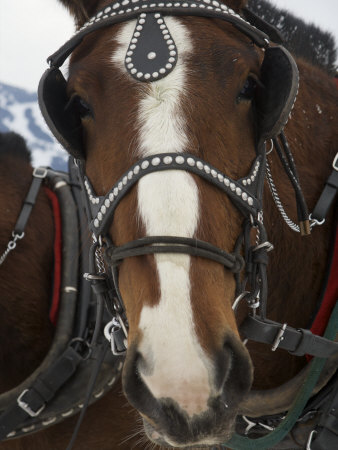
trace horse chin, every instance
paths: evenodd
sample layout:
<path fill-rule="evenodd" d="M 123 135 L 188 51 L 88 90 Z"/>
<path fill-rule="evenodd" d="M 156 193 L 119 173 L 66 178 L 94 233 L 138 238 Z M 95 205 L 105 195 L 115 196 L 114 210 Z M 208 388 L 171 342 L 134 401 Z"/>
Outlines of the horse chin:
<path fill-rule="evenodd" d="M 182 448 L 186 449 L 209 448 L 212 446 L 217 446 L 223 444 L 230 439 L 234 431 L 235 419 L 231 419 L 227 425 L 224 433 L 220 429 L 218 433 L 211 436 L 202 436 L 198 438 L 189 440 L 185 439 L 181 440 L 176 436 L 169 436 L 157 429 L 143 416 L 142 417 L 144 430 L 147 437 L 152 443 L 167 448 Z"/>

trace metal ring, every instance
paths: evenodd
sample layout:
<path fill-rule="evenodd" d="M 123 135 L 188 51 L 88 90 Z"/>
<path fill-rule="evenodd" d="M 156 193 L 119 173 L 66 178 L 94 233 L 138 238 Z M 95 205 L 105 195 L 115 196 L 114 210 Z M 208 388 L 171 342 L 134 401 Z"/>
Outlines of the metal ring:
<path fill-rule="evenodd" d="M 313 213 L 309 214 L 309 219 L 311 223 L 310 222 L 310 227 L 313 227 L 318 225 L 322 225 L 324 224 L 326 219 L 324 218 L 321 220 L 314 219 L 312 218 L 312 214 Z"/>
<path fill-rule="evenodd" d="M 74 338 L 70 341 L 69 346 L 71 346 L 75 343 L 80 343 L 87 347 L 88 353 L 83 356 L 77 349 L 76 351 L 80 354 L 84 360 L 88 360 L 92 352 L 92 347 L 89 342 L 84 339 L 80 337 L 75 337 L 77 338 Z"/>
<path fill-rule="evenodd" d="M 250 293 L 249 291 L 243 291 L 234 301 L 233 306 L 232 304 L 232 309 L 235 311 L 236 310 L 239 303 L 246 295 Z"/>
<path fill-rule="evenodd" d="M 268 241 L 266 241 L 262 243 L 253 248 L 253 251 L 256 251 L 262 248 L 266 247 L 266 251 L 269 252 L 273 250 L 274 248 L 273 244 L 272 244 Z"/>
<path fill-rule="evenodd" d="M 311 446 L 314 434 L 317 434 L 317 431 L 316 430 L 312 430 L 309 435 L 306 446 L 306 450 L 311 450 Z"/>
<path fill-rule="evenodd" d="M 268 149 L 270 150 L 266 152 L 266 156 L 270 154 L 273 150 L 274 148 L 274 144 L 272 139 L 270 139 L 271 145 L 270 149 Z M 266 141 L 265 144 L 266 146 Z"/>

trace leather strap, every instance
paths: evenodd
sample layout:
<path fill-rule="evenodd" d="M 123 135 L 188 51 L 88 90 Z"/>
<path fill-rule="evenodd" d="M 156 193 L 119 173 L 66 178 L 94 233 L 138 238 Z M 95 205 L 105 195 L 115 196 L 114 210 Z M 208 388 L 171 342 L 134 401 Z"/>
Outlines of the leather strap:
<path fill-rule="evenodd" d="M 47 169 L 42 167 L 34 168 L 33 175 L 33 180 L 27 195 L 24 201 L 23 206 L 14 228 L 14 233 L 19 234 L 19 235 L 24 232 L 26 225 L 36 201 L 38 193 L 40 189 L 43 180 L 47 175 Z"/>
<path fill-rule="evenodd" d="M 315 430 L 315 436 L 313 441 L 311 444 L 311 450 L 324 450 L 333 449 L 338 447 L 338 374 L 334 377 L 336 378 L 334 391 L 332 393 L 328 402 L 327 402 L 318 424 Z"/>
<path fill-rule="evenodd" d="M 106 250 L 105 255 L 108 261 L 112 265 L 116 265 L 122 262 L 124 258 L 149 254 L 168 253 L 173 253 L 188 254 L 192 256 L 197 256 L 213 260 L 223 265 L 231 271 L 237 273 L 241 271 L 244 265 L 244 261 L 240 254 L 228 253 L 208 243 L 197 239 L 169 236 L 149 236 L 128 243 L 119 247 L 110 247 Z"/>
<path fill-rule="evenodd" d="M 310 330 L 302 329 L 297 329 L 268 320 L 263 320 L 258 316 L 248 316 L 244 321 L 240 328 L 241 333 L 247 338 L 262 343 L 270 344 L 273 350 L 279 348 L 284 349 L 297 356 L 301 356 L 307 354 L 322 358 L 326 358 L 338 352 L 338 342 L 334 342 L 320 336 L 314 335 Z"/>
<path fill-rule="evenodd" d="M 30 388 L 25 390 L 16 400 L 0 417 L 0 441 L 4 439 L 21 424 L 27 420 L 38 416 L 42 411 L 46 405 L 75 372 L 79 364 L 83 360 L 82 356 L 71 347 L 68 347 L 65 352 L 61 355 L 49 369 L 36 378 Z"/>
<path fill-rule="evenodd" d="M 335 157 L 332 165 L 333 169 L 330 175 L 325 184 L 324 189 L 312 213 L 312 219 L 319 221 L 321 221 L 326 218 L 328 212 L 331 206 L 335 199 L 337 193 L 338 187 L 338 152 Z"/>

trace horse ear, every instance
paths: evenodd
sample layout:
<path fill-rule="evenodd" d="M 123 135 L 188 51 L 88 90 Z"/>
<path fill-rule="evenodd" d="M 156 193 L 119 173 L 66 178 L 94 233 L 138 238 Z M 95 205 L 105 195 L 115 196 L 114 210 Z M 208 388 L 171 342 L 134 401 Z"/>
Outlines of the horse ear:
<path fill-rule="evenodd" d="M 77 27 L 80 28 L 90 17 L 94 15 L 99 6 L 100 0 L 59 0 L 69 11 L 74 18 Z"/>
<path fill-rule="evenodd" d="M 234 10 L 235 12 L 240 13 L 242 9 L 246 7 L 248 2 L 248 0 L 222 0 L 222 3 Z"/>

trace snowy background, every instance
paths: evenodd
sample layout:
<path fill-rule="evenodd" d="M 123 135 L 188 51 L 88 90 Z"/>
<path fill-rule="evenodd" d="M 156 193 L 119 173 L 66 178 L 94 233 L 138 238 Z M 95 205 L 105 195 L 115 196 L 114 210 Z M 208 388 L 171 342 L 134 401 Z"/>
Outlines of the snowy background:
<path fill-rule="evenodd" d="M 31 0 L 18 2 L 11 0 L 0 0 L 0 131 L 16 131 L 25 137 L 32 151 L 34 165 L 49 165 L 58 169 L 65 169 L 66 154 L 50 134 L 40 114 L 37 102 L 36 93 L 39 80 L 42 74 L 47 67 L 46 58 L 63 44 L 74 32 L 73 22 L 68 13 L 56 0 Z M 315 24 L 324 30 L 333 33 L 338 43 L 338 28 L 337 24 L 338 10 L 338 0 L 272 0 L 272 4 L 289 10 L 306 21 Z"/>

